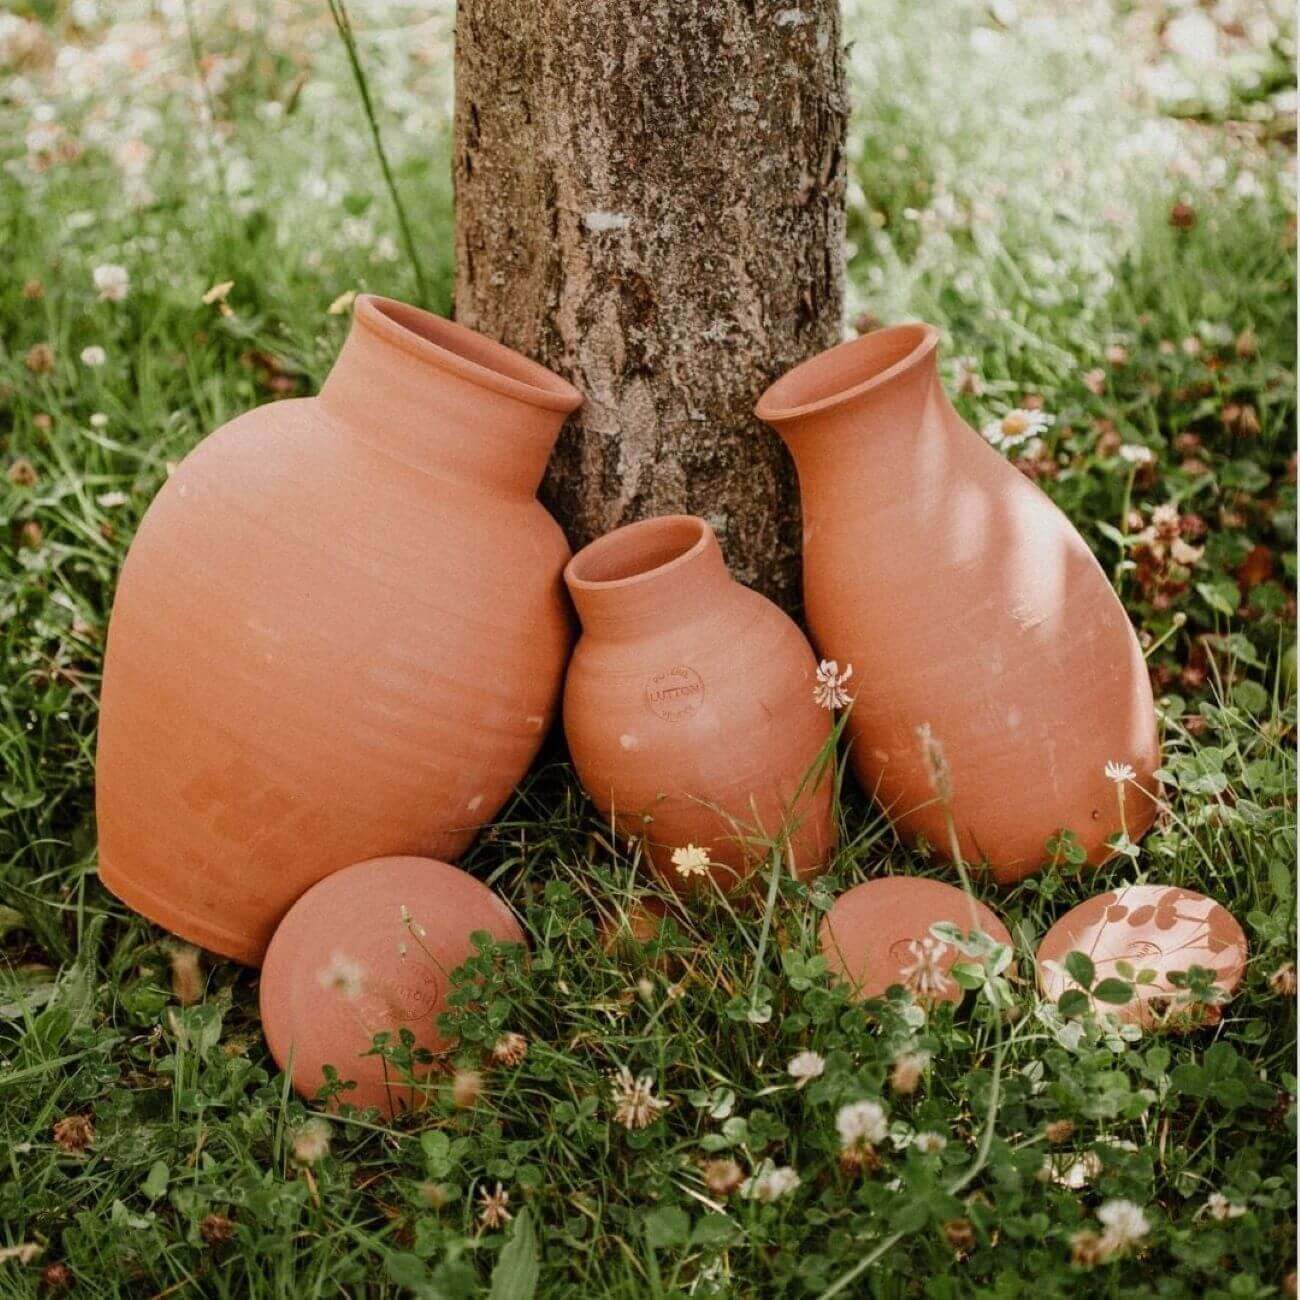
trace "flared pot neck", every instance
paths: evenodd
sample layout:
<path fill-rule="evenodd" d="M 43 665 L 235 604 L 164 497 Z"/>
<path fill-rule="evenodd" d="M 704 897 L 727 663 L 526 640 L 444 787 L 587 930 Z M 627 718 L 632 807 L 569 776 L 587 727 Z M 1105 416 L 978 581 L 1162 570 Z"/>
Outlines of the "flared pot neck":
<path fill-rule="evenodd" d="M 825 351 L 789 371 L 764 392 L 755 409 L 757 417 L 775 428 L 797 454 L 805 435 L 840 426 L 846 418 L 858 425 L 891 427 L 915 412 L 937 380 L 938 329 L 925 323 L 912 323 L 877 330 Z"/>
<path fill-rule="evenodd" d="M 614 530 L 577 553 L 565 568 L 565 580 L 586 634 L 610 639 L 633 639 L 667 632 L 715 612 L 733 583 L 710 524 L 694 516 L 677 515 L 650 519 Z"/>
<path fill-rule="evenodd" d="M 459 479 L 513 495 L 534 496 L 565 418 L 584 400 L 577 389 L 539 364 L 474 331 L 414 307 L 365 294 L 356 300 L 352 328 L 318 398 L 330 416 L 363 442 L 413 468 L 440 477 Z"/>

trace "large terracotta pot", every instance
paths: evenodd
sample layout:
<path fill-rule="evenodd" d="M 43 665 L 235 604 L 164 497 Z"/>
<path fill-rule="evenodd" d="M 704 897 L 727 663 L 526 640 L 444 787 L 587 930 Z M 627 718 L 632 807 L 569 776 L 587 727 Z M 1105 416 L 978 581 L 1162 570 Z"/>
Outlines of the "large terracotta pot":
<path fill-rule="evenodd" d="M 801 876 L 821 871 L 833 846 L 831 716 L 814 701 L 817 667 L 811 648 L 795 624 L 769 601 L 731 579 L 711 527 L 699 518 L 672 515 L 619 528 L 577 553 L 564 574 L 584 629 L 566 677 L 564 728 L 579 778 L 599 809 L 628 837 L 644 837 L 650 862 L 667 884 L 683 894 L 715 885 L 729 892 L 761 865 L 773 843 L 786 845 Z"/>
<path fill-rule="evenodd" d="M 848 722 L 855 772 L 904 832 L 947 850 L 947 824 L 917 732 L 928 724 L 950 767 L 952 813 L 964 858 L 987 862 L 1000 882 L 1015 881 L 1043 864 L 1045 842 L 1063 827 L 1077 835 L 1093 864 L 1107 857 L 1106 840 L 1124 826 L 1137 839 L 1155 817 L 1153 772 L 1159 757 L 1151 689 L 1141 652 L 1124 610 L 1091 551 L 1055 504 L 955 413 L 938 380 L 935 328 L 912 323 L 875 332 L 819 355 L 788 373 L 762 395 L 756 414 L 778 430 L 797 462 L 804 516 L 804 587 L 807 621 L 821 654 L 853 667 L 858 694 Z M 1119 786 L 1106 775 L 1107 763 L 1131 766 L 1133 778 Z"/>
<path fill-rule="evenodd" d="M 288 906 L 314 882 L 351 863 L 385 853 L 458 858 L 523 776 L 554 715 L 573 630 L 560 576 L 570 552 L 559 528 L 533 497 L 554 440 L 581 394 L 549 371 L 471 331 L 397 302 L 363 296 L 347 341 L 318 398 L 268 404 L 235 419 L 204 441 L 172 475 L 142 521 L 122 574 L 109 630 L 97 762 L 100 875 L 111 891 L 151 919 L 213 951 L 255 964 Z"/>

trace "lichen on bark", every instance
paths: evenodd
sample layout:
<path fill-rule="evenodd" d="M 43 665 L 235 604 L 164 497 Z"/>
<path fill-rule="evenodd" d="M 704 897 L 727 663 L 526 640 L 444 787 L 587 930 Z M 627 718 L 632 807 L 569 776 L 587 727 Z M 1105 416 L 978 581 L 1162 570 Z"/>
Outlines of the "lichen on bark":
<path fill-rule="evenodd" d="M 588 398 L 562 434 L 542 493 L 576 546 L 637 517 L 677 512 L 700 514 L 713 523 L 735 576 L 792 606 L 797 599 L 798 505 L 792 465 L 776 437 L 752 418 L 753 403 L 772 378 L 841 337 L 845 97 L 838 0 L 768 3 L 763 0 L 599 0 L 461 0 L 457 16 L 454 175 L 456 190 L 456 318 L 549 365 L 574 382 Z"/>

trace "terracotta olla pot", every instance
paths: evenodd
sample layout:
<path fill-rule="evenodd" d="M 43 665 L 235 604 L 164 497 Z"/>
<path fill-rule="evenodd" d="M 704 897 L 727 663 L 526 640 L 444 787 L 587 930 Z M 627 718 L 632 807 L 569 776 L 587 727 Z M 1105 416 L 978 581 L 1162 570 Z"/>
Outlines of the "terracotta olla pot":
<path fill-rule="evenodd" d="M 387 1115 L 420 1106 L 425 1094 L 420 1082 L 433 1067 L 414 1063 L 409 1070 L 371 1051 L 375 1034 L 387 1032 L 396 1047 L 401 1030 L 411 1030 L 416 1047 L 437 1055 L 453 1046 L 438 1033 L 437 1018 L 446 1008 L 452 972 L 476 951 L 470 935 L 483 931 L 500 943 L 524 943 L 522 931 L 508 907 L 482 883 L 447 863 L 411 857 L 391 857 L 355 864 L 314 885 L 287 913 L 268 947 L 259 987 L 261 1018 L 269 1050 L 300 1094 L 311 1099 L 325 1081 L 324 1066 L 333 1066 L 341 1080 L 356 1082 L 338 1099 L 361 1108 L 376 1106 Z"/>
<path fill-rule="evenodd" d="M 921 1001 L 960 1003 L 965 990 L 948 974 L 956 963 L 970 961 L 958 948 L 931 935 L 931 927 L 946 922 L 966 934 L 977 931 L 998 943 L 1011 946 L 1012 940 L 1003 922 L 990 908 L 950 885 L 924 877 L 881 877 L 852 887 L 836 900 L 819 927 L 819 945 L 831 971 L 850 985 L 856 996 L 864 999 L 883 996 L 889 987 L 900 984 Z"/>
<path fill-rule="evenodd" d="M 1077 835 L 1092 864 L 1107 858 L 1106 840 L 1124 828 L 1136 840 L 1155 816 L 1153 772 L 1159 758 L 1152 694 L 1141 650 L 1120 603 L 1094 556 L 1070 523 L 1043 493 L 956 414 L 939 383 L 935 328 L 912 323 L 874 332 L 819 355 L 788 373 L 762 395 L 756 414 L 778 430 L 797 462 L 804 516 L 804 590 L 808 623 L 821 655 L 852 667 L 860 693 L 848 719 L 852 761 L 863 787 L 881 802 L 904 834 L 948 849 L 947 792 L 963 858 L 988 864 L 999 882 L 1015 882 L 1045 862 L 1045 842 L 1063 828 Z M 935 749 L 920 742 L 927 725 L 947 762 L 935 782 Z M 1107 775 L 1107 764 L 1126 765 L 1132 774 L 1118 784 Z"/>
<path fill-rule="evenodd" d="M 792 621 L 768 600 L 731 580 L 712 529 L 698 517 L 670 516 L 636 523 L 610 533 L 575 555 L 564 574 L 583 627 L 566 680 L 563 724 L 578 775 L 597 806 L 626 836 L 644 836 L 650 861 L 663 880 L 680 893 L 717 886 L 728 892 L 760 866 L 774 843 L 788 847 L 800 875 L 820 872 L 833 846 L 830 715 L 814 702 L 817 666 L 807 641 Z"/>
<path fill-rule="evenodd" d="M 1069 911 L 1049 930 L 1038 950 L 1038 982 L 1045 996 L 1054 1001 L 1077 984 L 1064 965 L 1071 952 L 1082 952 L 1093 961 L 1096 984 L 1119 975 L 1133 981 L 1131 1001 L 1117 1005 L 1094 999 L 1094 1010 L 1150 1027 L 1192 1028 L 1205 1016 L 1205 1006 L 1193 1004 L 1169 975 L 1197 966 L 1213 973 L 1213 983 L 1226 998 L 1234 992 L 1245 971 L 1249 948 L 1242 927 L 1222 905 L 1194 891 L 1175 886 L 1135 885 L 1098 895 Z M 1150 971 L 1150 978 L 1136 983 L 1136 975 Z"/>
<path fill-rule="evenodd" d="M 392 851 L 457 858 L 505 800 L 534 757 L 556 707 L 573 627 L 559 576 L 570 552 L 557 525 L 533 497 L 554 440 L 581 395 L 549 371 L 469 330 L 397 302 L 362 296 L 347 341 L 318 398 L 272 403 L 240 416 L 205 440 L 172 474 L 140 525 L 121 577 L 108 635 L 97 766 L 100 875 L 111 891 L 151 919 L 217 953 L 256 964 L 287 907 L 317 880 L 357 860 Z"/>

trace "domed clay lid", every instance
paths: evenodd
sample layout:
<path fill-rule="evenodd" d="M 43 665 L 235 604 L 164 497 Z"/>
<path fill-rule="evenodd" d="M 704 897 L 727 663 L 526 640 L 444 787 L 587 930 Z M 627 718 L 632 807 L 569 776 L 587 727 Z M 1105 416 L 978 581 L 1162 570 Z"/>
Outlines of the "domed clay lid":
<path fill-rule="evenodd" d="M 947 973 L 957 961 L 966 959 L 958 949 L 931 936 L 931 926 L 948 922 L 966 932 L 975 927 L 999 943 L 1010 945 L 1012 940 L 1004 924 L 990 908 L 970 898 L 960 889 L 936 880 L 906 876 L 879 878 L 853 887 L 838 898 L 821 924 L 818 941 L 832 971 L 850 982 L 862 999 L 881 996 L 890 985 L 899 984 L 912 990 L 918 999 L 958 1003 L 965 992 Z"/>
<path fill-rule="evenodd" d="M 283 918 L 267 950 L 261 976 L 260 1005 L 264 1033 L 273 1058 L 288 1071 L 296 1091 L 310 1099 L 324 1081 L 324 1065 L 333 1065 L 341 1079 L 357 1082 L 340 1099 L 358 1107 L 375 1106 L 387 1115 L 421 1104 L 422 1092 L 394 1074 L 392 1065 L 377 1055 L 367 1056 L 375 1033 L 410 1028 L 418 1045 L 436 1053 L 450 1046 L 437 1033 L 436 1018 L 444 1009 L 452 971 L 475 951 L 469 936 L 483 930 L 500 942 L 524 942 L 519 925 L 506 905 L 487 887 L 458 868 L 436 860 L 413 857 L 388 857 L 361 862 L 324 878 L 304 894 Z"/>
<path fill-rule="evenodd" d="M 1126 1005 L 1100 1005 L 1126 1020 L 1150 1023 L 1157 1018 L 1151 1000 L 1177 999 L 1178 991 L 1167 976 L 1195 965 L 1215 971 L 1215 984 L 1229 994 L 1241 980 L 1249 949 L 1241 926 L 1224 907 L 1201 894 L 1179 887 L 1150 884 L 1131 886 L 1099 895 L 1070 910 L 1048 931 L 1037 953 L 1038 981 L 1045 997 L 1054 1000 L 1076 984 L 1063 965 L 1068 953 L 1080 950 L 1093 960 L 1097 981 L 1110 977 L 1122 978 L 1116 964 L 1127 961 L 1135 974 L 1154 969 L 1154 981 L 1135 984 L 1135 998 Z"/>

